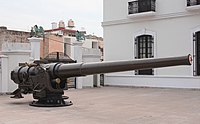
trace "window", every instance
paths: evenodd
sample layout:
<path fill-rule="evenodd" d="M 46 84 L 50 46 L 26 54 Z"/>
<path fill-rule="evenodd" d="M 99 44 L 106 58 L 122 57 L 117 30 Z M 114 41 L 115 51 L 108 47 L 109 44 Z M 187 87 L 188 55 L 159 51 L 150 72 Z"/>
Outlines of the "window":
<path fill-rule="evenodd" d="M 195 33 L 194 36 L 194 48 L 195 50 L 194 55 L 194 75 L 196 76 L 200 76 L 200 31 L 199 31 Z"/>
<path fill-rule="evenodd" d="M 93 48 L 97 49 L 98 47 L 98 43 L 96 42 L 92 42 L 92 48 Z"/>
<path fill-rule="evenodd" d="M 67 43 L 64 43 L 64 54 L 67 55 Z"/>
<path fill-rule="evenodd" d="M 141 35 L 137 37 L 136 36 L 135 43 L 136 53 L 136 57 L 134 58 L 139 59 L 146 58 L 150 58 L 154 57 L 153 54 L 153 36 L 149 35 Z M 153 75 L 153 71 L 152 69 L 148 69 L 146 70 L 138 70 L 134 71 L 137 72 L 134 74 L 139 75 Z"/>
<path fill-rule="evenodd" d="M 64 38 L 64 54 L 70 56 L 71 56 L 71 39 L 69 38 Z"/>
<path fill-rule="evenodd" d="M 200 0 L 187 0 L 187 6 L 189 6 L 200 5 Z"/>
<path fill-rule="evenodd" d="M 155 0 L 137 0 L 139 1 L 134 1 L 128 2 L 128 13 L 129 15 L 132 14 L 144 12 L 153 11 L 155 12 Z"/>

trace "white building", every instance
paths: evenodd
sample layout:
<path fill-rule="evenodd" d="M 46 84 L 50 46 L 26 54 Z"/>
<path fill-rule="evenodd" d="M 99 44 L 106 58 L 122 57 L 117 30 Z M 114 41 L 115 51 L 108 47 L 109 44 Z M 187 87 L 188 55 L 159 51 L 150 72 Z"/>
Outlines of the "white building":
<path fill-rule="evenodd" d="M 98 48 L 99 46 L 98 40 L 94 39 L 85 39 L 83 42 L 83 47 L 93 49 L 100 49 Z"/>
<path fill-rule="evenodd" d="M 162 68 L 143 71 L 132 71 L 120 73 L 105 74 L 105 85 L 115 85 L 138 86 L 163 87 L 190 88 L 200 88 L 200 4 L 200 0 L 104 0 L 104 12 L 103 21 L 105 48 L 104 57 L 105 61 L 116 60 L 128 60 L 140 58 L 157 58 L 162 57 L 183 56 L 191 53 L 194 57 L 194 61 L 192 66 L 186 66 Z"/>

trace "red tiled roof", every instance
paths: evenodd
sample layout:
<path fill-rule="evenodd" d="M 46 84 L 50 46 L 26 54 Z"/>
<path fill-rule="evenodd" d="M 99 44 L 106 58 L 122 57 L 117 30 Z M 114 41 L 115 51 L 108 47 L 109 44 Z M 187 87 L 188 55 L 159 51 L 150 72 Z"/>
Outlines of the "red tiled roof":
<path fill-rule="evenodd" d="M 77 32 L 75 31 L 77 30 L 73 30 L 62 28 L 58 28 L 54 29 L 44 30 L 44 32 L 49 32 L 60 31 L 61 30 L 73 33 Z"/>

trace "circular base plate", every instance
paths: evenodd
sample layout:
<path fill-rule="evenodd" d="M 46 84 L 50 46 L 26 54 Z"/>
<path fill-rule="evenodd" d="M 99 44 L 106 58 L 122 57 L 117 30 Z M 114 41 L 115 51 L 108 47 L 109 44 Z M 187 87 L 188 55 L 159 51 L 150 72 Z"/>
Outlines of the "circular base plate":
<path fill-rule="evenodd" d="M 65 101 L 65 103 L 57 104 L 53 104 L 45 103 L 47 104 L 43 103 L 39 103 L 38 101 L 34 101 L 29 104 L 30 106 L 41 107 L 57 107 L 70 106 L 74 104 L 70 101 L 69 102 Z"/>

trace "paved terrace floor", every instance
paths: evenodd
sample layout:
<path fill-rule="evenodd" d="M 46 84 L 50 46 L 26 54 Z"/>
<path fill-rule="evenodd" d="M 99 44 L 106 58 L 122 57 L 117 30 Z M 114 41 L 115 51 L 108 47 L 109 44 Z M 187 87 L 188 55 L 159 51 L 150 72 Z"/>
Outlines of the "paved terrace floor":
<path fill-rule="evenodd" d="M 200 90 L 184 89 L 168 89 L 146 88 L 133 88 L 111 87 L 102 87 L 104 88 L 99 88 L 76 90 L 69 90 L 65 92 L 70 98 L 73 102 L 74 105 L 66 107 L 54 107 L 48 108 L 36 107 L 32 107 L 28 105 L 32 100 L 32 95 L 26 95 L 24 99 L 10 99 L 9 96 L 5 95 L 0 96 L 0 124 L 200 124 Z"/>

